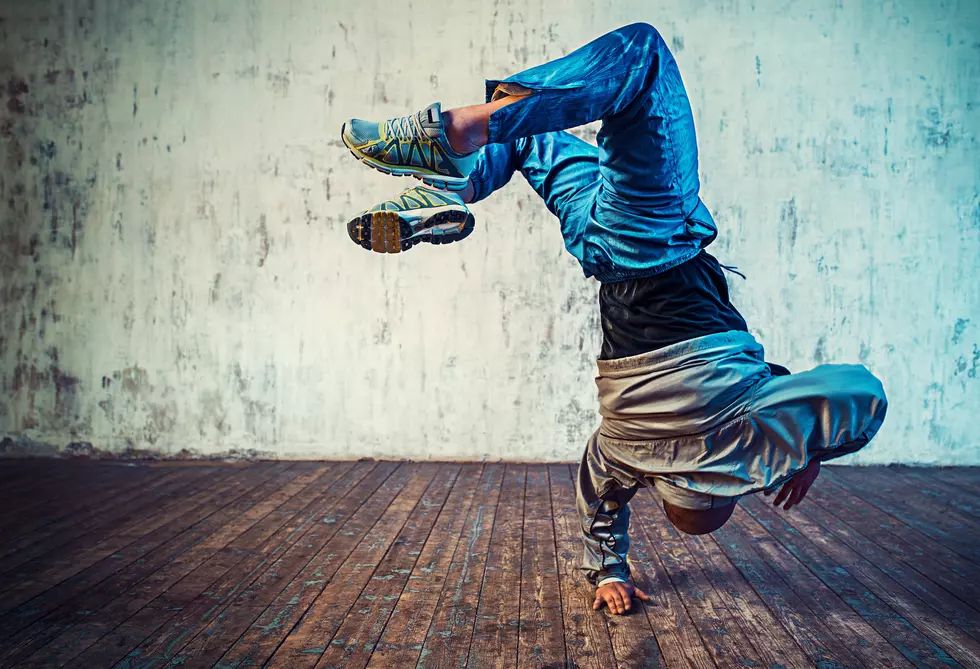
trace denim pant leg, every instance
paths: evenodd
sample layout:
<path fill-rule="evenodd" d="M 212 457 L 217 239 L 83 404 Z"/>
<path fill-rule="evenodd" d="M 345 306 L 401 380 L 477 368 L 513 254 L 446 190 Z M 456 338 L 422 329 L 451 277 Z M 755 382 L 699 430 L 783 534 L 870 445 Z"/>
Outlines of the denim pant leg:
<path fill-rule="evenodd" d="M 598 149 L 594 146 L 562 130 L 485 146 L 470 177 L 474 188 L 473 202 L 480 201 L 508 183 L 514 172 L 521 172 L 529 184 L 543 200 L 549 210 L 559 218 L 566 247 L 577 242 L 586 225 L 591 205 L 595 198 L 599 182 Z"/>
<path fill-rule="evenodd" d="M 693 116 L 678 67 L 661 36 L 648 24 L 633 24 L 607 34 L 557 60 L 530 69 L 502 80 L 486 81 L 488 101 L 500 83 L 515 84 L 533 92 L 491 114 L 489 121 L 489 142 L 506 144 L 520 138 L 571 128 L 601 119 L 603 127 L 597 137 L 599 183 L 589 220 L 584 226 L 579 243 L 566 243 L 582 264 L 587 276 L 596 275 L 601 281 L 655 274 L 690 258 L 715 238 L 718 229 L 699 197 L 698 158 Z"/>

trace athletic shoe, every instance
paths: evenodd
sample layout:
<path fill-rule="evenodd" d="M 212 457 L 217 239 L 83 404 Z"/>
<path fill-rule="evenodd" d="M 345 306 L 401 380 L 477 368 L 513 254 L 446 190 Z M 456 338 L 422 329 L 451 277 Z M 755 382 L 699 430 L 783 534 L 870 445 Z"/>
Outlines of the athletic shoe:
<path fill-rule="evenodd" d="M 454 191 L 463 190 L 480 152 L 461 155 L 452 150 L 446 136 L 441 114 L 441 104 L 437 102 L 415 114 L 378 123 L 353 118 L 342 125 L 342 139 L 353 155 L 363 163 L 386 174 L 398 176 L 413 176 L 434 187 Z"/>
<path fill-rule="evenodd" d="M 381 253 L 396 253 L 408 250 L 418 243 L 446 244 L 461 240 L 469 235 L 474 227 L 475 219 L 457 194 L 420 186 L 404 190 L 401 194 L 362 213 L 348 223 L 348 231 L 352 241 L 366 249 Z"/>

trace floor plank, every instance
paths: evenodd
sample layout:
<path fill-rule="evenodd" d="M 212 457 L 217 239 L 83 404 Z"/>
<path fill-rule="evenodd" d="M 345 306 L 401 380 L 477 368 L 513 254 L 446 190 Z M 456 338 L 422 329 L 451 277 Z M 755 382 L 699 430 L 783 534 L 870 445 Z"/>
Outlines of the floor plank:
<path fill-rule="evenodd" d="M 766 525 L 740 507 L 735 511 L 730 525 L 725 528 L 729 532 L 736 531 L 744 537 L 803 604 L 815 613 L 833 635 L 867 667 L 887 666 L 906 669 L 913 666 L 878 630 L 861 617 L 845 598 L 858 602 L 861 609 L 860 595 L 844 588 L 832 589 L 813 572 L 815 568 L 818 572 L 825 566 L 819 562 L 809 565 L 800 559 L 799 554 L 787 548 L 772 535 Z"/>
<path fill-rule="evenodd" d="M 330 639 L 329 629 L 338 609 L 349 610 L 352 600 L 347 591 L 358 588 L 360 579 L 356 575 L 371 571 L 371 552 L 387 551 L 393 541 L 384 534 L 405 521 L 398 517 L 404 506 L 413 504 L 412 496 L 421 487 L 428 486 L 439 467 L 433 466 L 416 469 L 406 486 L 389 506 L 385 513 L 355 550 L 293 630 L 290 636 L 299 636 L 304 633 L 315 642 L 322 638 L 321 647 Z M 212 666 L 256 619 L 263 612 L 252 603 L 225 608 L 221 613 L 236 622 L 230 623 L 215 619 L 175 655 L 171 663 L 190 667 L 199 666 Z M 291 666 L 310 666 L 318 660 L 315 652 L 303 652 Z M 278 652 L 287 653 L 290 637 L 288 636 Z M 277 664 L 275 656 L 269 666 Z"/>
<path fill-rule="evenodd" d="M 963 558 L 980 567 L 980 543 L 969 540 L 979 530 L 974 522 L 963 522 L 962 518 L 927 497 L 909 495 L 909 491 L 884 474 L 868 468 L 854 468 L 860 471 L 852 472 L 847 468 L 828 468 L 821 477 L 858 495 L 882 511 L 896 518 L 915 530 L 935 540 Z"/>
<path fill-rule="evenodd" d="M 946 650 L 935 644 L 923 634 L 905 617 L 890 607 L 877 593 L 870 589 L 848 569 L 851 564 L 840 564 L 825 554 L 812 542 L 807 534 L 800 531 L 786 518 L 799 511 L 782 512 L 774 510 L 763 498 L 744 498 L 739 504 L 754 517 L 779 542 L 884 637 L 916 667 L 939 667 L 958 666 Z"/>
<path fill-rule="evenodd" d="M 853 512 L 854 500 L 846 491 L 835 491 L 832 496 L 823 486 L 814 486 L 806 498 L 814 503 L 806 506 L 805 515 L 833 535 L 833 540 L 845 545 L 869 561 L 951 622 L 976 638 L 980 638 L 980 589 L 975 580 L 980 574 L 980 567 L 973 570 L 974 578 L 964 578 L 948 569 L 919 548 L 883 529 L 876 523 L 874 509 L 865 514 Z"/>
<path fill-rule="evenodd" d="M 522 581 L 522 548 L 525 508 L 526 466 L 508 464 L 506 468 L 496 514 L 484 576 L 484 580 L 467 666 L 476 669 L 514 667 L 518 659 L 518 651 Z"/>
<path fill-rule="evenodd" d="M 350 669 L 360 669 L 366 666 L 419 560 L 425 545 L 460 472 L 459 465 L 443 465 L 430 488 L 413 512 L 401 534 L 394 542 L 370 581 L 353 605 L 317 663 L 318 667 L 344 667 Z"/>
<path fill-rule="evenodd" d="M 974 531 L 980 530 L 980 520 L 968 493 L 962 492 L 957 485 L 944 484 L 920 473 L 918 468 L 878 467 L 860 468 L 858 472 L 851 472 L 851 468 L 831 468 L 830 474 L 855 485 L 869 487 L 881 496 L 895 499 L 890 501 L 899 502 L 904 506 L 908 506 L 924 514 L 934 514 L 940 520 L 949 523 L 954 532 L 966 527 Z"/>
<path fill-rule="evenodd" d="M 414 667 L 417 662 L 439 598 L 447 579 L 454 555 L 458 547 L 463 528 L 483 473 L 483 465 L 464 465 L 451 494 L 443 507 L 399 598 L 367 664 L 368 667 Z"/>
<path fill-rule="evenodd" d="M 668 575 L 658 549 L 659 542 L 653 540 L 646 528 L 647 521 L 642 504 L 645 500 L 641 498 L 638 505 L 640 513 L 632 515 L 630 560 L 632 576 L 636 584 L 651 598 L 651 602 L 641 605 L 658 645 L 663 660 L 668 667 L 689 667 L 695 669 L 704 669 L 717 666 L 680 595 Z"/>
<path fill-rule="evenodd" d="M 12 539 L 20 539 L 23 534 L 30 536 L 36 527 L 78 514 L 83 514 L 99 507 L 107 499 L 121 494 L 159 478 L 168 471 L 160 468 L 115 466 L 111 467 L 87 466 L 73 467 L 68 463 L 61 463 L 61 467 L 50 477 L 43 474 L 43 470 L 38 470 L 39 475 L 26 475 L 20 480 L 0 487 L 4 498 L 0 500 L 0 532 Z M 17 536 L 12 535 L 9 530 L 16 525 Z M 32 517 L 33 523 L 23 521 L 28 517 Z"/>
<path fill-rule="evenodd" d="M 110 603 L 118 604 L 117 598 L 125 597 L 145 579 L 156 580 L 186 560 L 185 552 L 214 534 L 226 518 L 233 517 L 236 512 L 235 502 L 250 493 L 273 473 L 269 468 L 250 468 L 210 489 L 210 497 L 201 497 L 198 506 L 116 553 L 80 572 L 57 587 L 46 591 L 0 619 L 0 629 L 5 633 L 32 621 L 36 621 L 21 630 L 7 642 L 20 653 L 43 646 L 56 636 L 73 628 L 78 635 L 88 622 L 93 625 L 91 613 L 99 609 L 98 623 L 104 624 L 113 619 L 113 612 L 100 608 Z"/>
<path fill-rule="evenodd" d="M 211 487 L 226 476 L 227 472 L 215 472 L 202 477 L 196 474 L 190 475 L 190 479 L 180 476 L 147 493 L 147 501 L 118 509 L 114 507 L 100 514 L 110 519 L 92 524 L 84 522 L 78 523 L 82 529 L 65 534 L 73 539 L 57 546 L 19 569 L 10 571 L 0 578 L 0 588 L 10 585 L 1 599 L 13 608 L 56 586 L 73 579 L 93 565 L 117 554 L 142 536 L 178 518 L 211 495 Z M 283 466 L 274 465 L 269 468 L 273 470 Z M 0 611 L 10 610 L 0 606 Z"/>
<path fill-rule="evenodd" d="M 718 546 L 807 654 L 813 666 L 838 667 L 858 667 L 863 663 L 825 622 L 824 617 L 818 611 L 814 611 L 794 590 L 764 553 L 757 550 L 754 545 L 759 539 L 741 530 L 737 524 L 742 512 L 737 512 L 735 518 L 712 535 L 712 541 Z M 895 653 L 891 659 L 897 661 L 897 666 L 906 667 L 910 665 Z M 838 610 L 846 609 L 846 605 L 837 598 Z M 882 658 L 875 657 L 876 662 Z"/>
<path fill-rule="evenodd" d="M 437 472 L 437 465 L 422 465 L 415 467 L 403 488 L 352 551 L 283 640 L 276 652 L 265 666 L 284 669 L 313 667 L 340 626 L 348 612 L 376 571 L 391 544 L 400 533 Z"/>
<path fill-rule="evenodd" d="M 603 660 L 600 666 L 610 666 L 610 662 L 618 667 L 639 669 L 666 667 L 658 641 L 645 610 L 646 606 L 636 599 L 632 602 L 634 607 L 628 615 L 616 616 L 609 614 L 607 609 L 601 609 L 600 616 L 605 618 L 606 628 L 610 641 L 612 660 Z M 594 601 L 595 590 L 582 576 L 578 569 L 583 549 L 580 523 L 576 522 L 574 480 L 577 470 L 569 469 L 563 476 L 571 505 L 570 514 L 566 519 L 566 528 L 577 550 L 569 554 L 569 565 L 568 578 L 560 580 L 563 597 L 563 614 L 566 590 L 577 595 L 574 599 L 585 606 L 578 615 L 585 615 L 585 620 L 594 623 L 596 617 L 591 608 Z M 632 532 L 631 562 L 635 562 L 646 556 L 646 544 L 641 532 Z M 568 640 L 566 634 L 566 648 L 571 658 L 572 650 L 568 648 Z M 638 576 L 637 583 L 643 583 L 643 576 Z M 553 513 L 557 522 L 558 516 L 553 507 Z M 557 484 L 552 480 L 552 489 Z"/>
<path fill-rule="evenodd" d="M 641 490 L 632 501 L 633 517 L 643 528 L 652 545 L 655 545 L 670 582 L 679 594 L 693 622 L 710 653 L 719 667 L 740 666 L 750 666 L 761 663 L 761 658 L 746 632 L 741 628 L 736 617 L 725 606 L 697 563 L 684 547 L 678 533 L 670 523 L 662 520 L 663 511 L 658 507 L 654 496 Z"/>
<path fill-rule="evenodd" d="M 774 509 L 766 498 L 743 498 L 730 523 L 710 536 L 685 536 L 671 526 L 654 491 L 642 489 L 633 500 L 630 561 L 635 581 L 652 596 L 626 617 L 591 610 L 594 591 L 578 569 L 582 551 L 573 465 L 362 462 L 163 463 L 128 465 L 106 461 L 0 459 L 0 552 L 0 667 L 272 667 L 309 668 L 548 667 L 609 668 L 814 667 L 980 667 L 979 470 L 827 467 L 803 504 L 790 512 Z"/>
<path fill-rule="evenodd" d="M 366 480 L 365 485 L 358 486 L 320 522 L 330 530 L 322 529 L 293 546 L 277 563 L 239 597 L 238 606 L 264 606 L 262 612 L 218 661 L 223 666 L 261 666 L 271 658 L 289 633 L 324 589 L 347 559 L 411 479 L 417 467 L 407 464 L 381 463 Z"/>
<path fill-rule="evenodd" d="M 943 478 L 940 472 L 935 469 L 916 467 L 893 470 L 892 475 L 908 482 L 911 488 L 915 490 L 917 494 L 931 496 L 940 503 L 947 505 L 956 512 L 969 517 L 975 522 L 980 521 L 980 506 L 976 502 L 977 494 L 980 490 L 975 482 L 968 477 L 949 480 Z"/>
<path fill-rule="evenodd" d="M 532 667 L 536 669 L 565 665 L 566 655 L 562 628 L 561 593 L 559 588 L 554 528 L 551 518 L 550 494 L 547 467 L 540 465 L 528 466 L 526 474 L 521 581 L 520 617 L 518 651 L 518 667 Z"/>
<path fill-rule="evenodd" d="M 980 494 L 980 467 L 948 467 L 918 468 L 922 474 L 955 488 L 966 495 L 975 511 L 978 504 L 977 499 Z"/>
<path fill-rule="evenodd" d="M 110 666 L 162 628 L 186 628 L 186 621 L 194 619 L 196 611 L 203 607 L 206 611 L 228 606 L 253 588 L 256 582 L 271 572 L 278 574 L 277 568 L 285 555 L 304 540 L 309 541 L 324 526 L 323 521 L 334 509 L 338 498 L 362 481 L 371 486 L 367 477 L 376 467 L 370 463 L 336 463 L 334 480 L 323 479 L 324 488 L 319 494 L 317 489 L 310 491 L 309 503 L 241 563 L 227 572 L 186 606 L 172 600 L 169 589 L 198 566 L 203 554 L 178 561 L 152 575 L 111 605 L 110 614 L 124 618 L 113 630 L 76 659 L 70 666 Z M 216 524 L 218 528 L 225 518 L 219 518 Z M 157 612 L 151 616 L 147 611 Z"/>
<path fill-rule="evenodd" d="M 276 472 L 273 476 L 258 483 L 222 510 L 219 516 L 219 524 L 211 534 L 155 574 L 165 578 L 179 575 L 179 579 L 168 590 L 169 601 L 183 604 L 189 597 L 176 594 L 197 591 L 242 557 L 242 550 L 250 548 L 250 542 L 243 540 L 250 528 L 262 528 L 262 522 L 290 493 L 302 488 L 320 475 L 323 468 L 312 468 L 304 462 Z M 113 629 L 114 618 L 104 615 L 86 616 L 23 663 L 24 666 L 43 665 L 50 657 L 57 657 L 67 662 L 86 650 Z M 145 595 L 145 584 L 134 592 Z"/>
<path fill-rule="evenodd" d="M 479 599 L 483 585 L 487 558 L 503 476 L 503 465 L 487 465 L 466 518 L 461 536 L 445 579 L 445 583 L 427 632 L 416 666 L 420 669 L 465 665 L 470 649 Z"/>
<path fill-rule="evenodd" d="M 169 471 L 148 484 L 114 500 L 112 505 L 97 513 L 74 516 L 67 522 L 67 527 L 57 525 L 52 532 L 43 531 L 39 533 L 41 540 L 35 541 L 20 549 L 15 542 L 0 560 L 0 593 L 17 583 L 28 579 L 49 580 L 56 576 L 45 572 L 60 556 L 100 542 L 122 531 L 127 521 L 135 522 L 145 518 L 147 510 L 157 508 L 169 498 L 177 498 L 183 490 L 192 490 L 196 481 L 211 478 L 216 480 L 230 475 L 229 471 L 216 468 L 211 470 L 198 470 L 186 469 Z"/>
<path fill-rule="evenodd" d="M 980 567 L 952 552 L 930 538 L 910 529 L 906 525 L 847 490 L 828 482 L 820 481 L 806 497 L 864 536 L 873 541 L 894 556 L 900 559 L 962 601 L 976 609 L 980 600 L 980 585 L 977 581 L 980 574 Z"/>
<path fill-rule="evenodd" d="M 127 472 L 119 468 L 104 468 L 110 476 L 101 476 L 95 471 L 87 483 L 81 483 L 64 491 L 62 495 L 48 506 L 40 504 L 13 515 L 18 520 L 15 525 L 16 533 L 4 532 L 8 538 L 0 555 L 1 560 L 11 553 L 22 551 L 41 540 L 75 526 L 79 518 L 95 513 L 107 506 L 126 502 L 132 492 L 145 490 L 149 484 L 165 475 L 168 470 L 141 468 L 133 472 Z"/>
<path fill-rule="evenodd" d="M 837 527 L 824 511 L 812 505 L 783 514 L 786 522 L 877 596 L 893 610 L 914 626 L 938 648 L 959 662 L 969 664 L 971 658 L 980 656 L 980 643 L 958 627 L 957 623 L 975 628 L 977 620 L 970 621 L 970 612 L 961 618 L 962 612 L 954 608 L 945 598 L 937 597 L 923 586 L 919 592 L 929 593 L 932 607 L 912 592 L 911 580 L 919 581 L 912 570 L 904 570 L 881 549 L 873 551 L 868 548 L 869 541 L 859 542 L 852 533 L 842 533 L 839 537 L 821 525 L 821 520 L 832 526 Z M 852 548 L 852 544 L 864 548 L 868 553 L 867 557 Z M 950 613 L 955 618 L 952 622 L 937 609 Z"/>
<path fill-rule="evenodd" d="M 740 625 L 750 637 L 753 645 L 768 666 L 779 665 L 788 668 L 795 667 L 802 669 L 812 665 L 814 659 L 807 656 L 777 618 L 744 577 L 732 564 L 723 551 L 718 550 L 717 544 L 707 538 L 678 534 L 688 552 L 694 557 L 719 596 L 723 604 L 737 619 Z M 663 513 L 657 521 L 665 524 L 669 522 L 663 510 L 661 497 L 650 488 L 639 493 L 651 493 L 655 499 L 655 506 Z"/>
<path fill-rule="evenodd" d="M 828 494 L 839 503 L 839 512 L 851 505 L 855 512 L 870 520 L 883 532 L 887 532 L 892 536 L 899 537 L 907 544 L 915 547 L 914 553 L 924 556 L 947 569 L 962 581 L 977 582 L 975 577 L 980 567 L 932 538 L 910 527 L 885 511 L 871 504 L 846 488 L 842 488 L 831 481 L 821 480 L 817 484 L 820 489 L 826 489 Z"/>

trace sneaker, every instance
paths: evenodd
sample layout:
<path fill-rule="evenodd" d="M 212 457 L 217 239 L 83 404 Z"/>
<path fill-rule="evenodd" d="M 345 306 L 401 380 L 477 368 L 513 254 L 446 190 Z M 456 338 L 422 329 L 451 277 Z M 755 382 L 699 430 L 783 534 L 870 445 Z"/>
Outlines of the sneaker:
<path fill-rule="evenodd" d="M 463 190 L 479 155 L 478 151 L 464 155 L 458 154 L 450 147 L 442 120 L 440 103 L 437 102 L 415 114 L 378 123 L 352 119 L 343 124 L 341 137 L 353 156 L 365 164 L 386 174 L 398 176 L 413 176 L 434 187 L 454 191 Z"/>
<path fill-rule="evenodd" d="M 352 241 L 366 249 L 381 253 L 397 253 L 408 250 L 418 243 L 446 244 L 461 240 L 469 235 L 474 227 L 475 219 L 457 194 L 420 186 L 404 190 L 401 194 L 362 213 L 348 223 L 348 232 Z"/>

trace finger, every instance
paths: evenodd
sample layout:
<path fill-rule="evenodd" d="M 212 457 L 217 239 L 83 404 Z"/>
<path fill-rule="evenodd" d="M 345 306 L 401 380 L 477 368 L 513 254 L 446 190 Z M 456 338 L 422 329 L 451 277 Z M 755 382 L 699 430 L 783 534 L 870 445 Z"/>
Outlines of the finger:
<path fill-rule="evenodd" d="M 603 605 L 604 601 L 602 596 L 597 594 L 595 600 L 593 604 L 593 610 L 597 610 L 601 609 L 602 605 Z"/>
<path fill-rule="evenodd" d="M 794 504 L 798 492 L 795 488 L 787 498 L 785 503 L 783 506 L 783 510 L 789 510 Z"/>
<path fill-rule="evenodd" d="M 638 588 L 634 588 L 634 595 L 638 598 L 643 601 L 650 601 L 650 597 L 648 595 Z"/>
<path fill-rule="evenodd" d="M 631 604 L 631 597 L 629 589 L 624 585 L 618 585 L 616 591 L 618 604 L 620 609 L 620 613 L 630 608 Z"/>
<path fill-rule="evenodd" d="M 625 610 L 630 610 L 632 607 L 632 595 L 636 588 L 623 587 L 622 592 Z"/>
<path fill-rule="evenodd" d="M 807 494 L 810 487 L 809 485 L 802 490 L 796 503 L 797 504 L 798 504 L 804 500 Z"/>
<path fill-rule="evenodd" d="M 789 484 L 784 484 L 777 493 L 773 502 L 773 505 L 777 507 L 782 503 L 788 493 L 789 489 Z"/>
<path fill-rule="evenodd" d="M 623 609 L 623 595 L 617 590 L 612 593 L 613 612 L 617 613 L 621 613 Z"/>
<path fill-rule="evenodd" d="M 626 605 L 626 599 L 624 598 L 624 594 L 621 590 L 617 589 L 615 592 L 616 613 L 622 613 Z"/>
<path fill-rule="evenodd" d="M 787 510 L 799 504 L 799 502 L 805 489 L 805 486 L 796 486 L 790 498 L 790 499 L 787 503 Z"/>
<path fill-rule="evenodd" d="M 788 482 L 782 486 L 773 503 L 774 506 L 778 507 L 787 496 L 792 489 L 792 484 Z"/>

